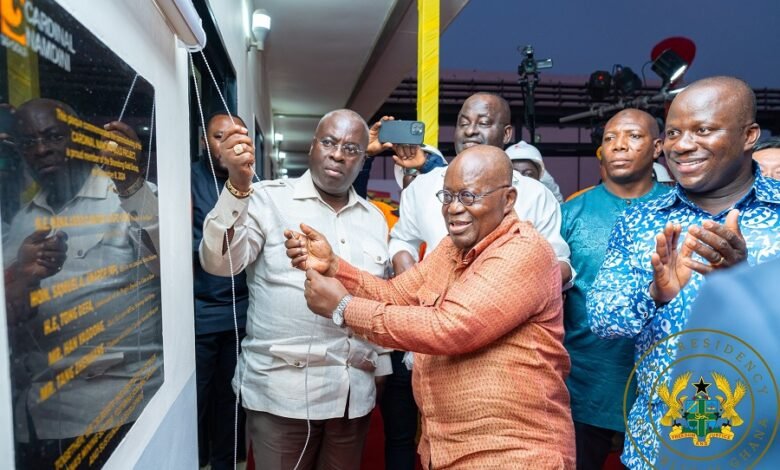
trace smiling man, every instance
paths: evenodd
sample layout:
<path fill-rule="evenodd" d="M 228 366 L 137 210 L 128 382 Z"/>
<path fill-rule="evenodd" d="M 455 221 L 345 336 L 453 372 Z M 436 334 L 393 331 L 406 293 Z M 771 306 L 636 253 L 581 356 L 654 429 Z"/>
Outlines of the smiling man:
<path fill-rule="evenodd" d="M 447 231 L 438 215 L 439 209 L 435 195 L 442 187 L 447 167 L 439 167 L 419 176 L 401 194 L 401 205 L 400 219 L 391 232 L 390 251 L 395 272 L 400 274 L 416 262 L 420 246 L 424 241 L 429 252 L 447 236 Z M 472 95 L 462 105 L 455 127 L 454 143 L 457 154 L 475 145 L 488 145 L 503 149 L 511 140 L 513 131 L 509 106 L 505 99 L 496 94 L 479 92 Z M 559 261 L 562 275 L 562 284 L 568 283 L 573 275 L 569 261 L 570 251 L 560 234 L 560 206 L 552 193 L 540 182 L 515 172 L 512 183 L 519 195 L 514 208 L 520 220 L 530 222 L 552 246 Z"/>
<path fill-rule="evenodd" d="M 240 392 L 255 459 L 265 469 L 294 469 L 300 457 L 300 469 L 327 468 L 359 469 L 362 450 L 376 396 L 375 377 L 391 373 L 389 353 L 333 323 L 323 321 L 309 312 L 303 294 L 304 273 L 291 270 L 285 252 L 283 230 L 304 223 L 322 227 L 327 236 L 337 241 L 337 254 L 375 275 L 384 275 L 387 261 L 387 226 L 379 209 L 357 195 L 351 185 L 362 167 L 369 130 L 360 115 L 348 109 L 327 113 L 318 124 L 309 151 L 309 170 L 299 178 L 252 183 L 254 172 L 254 147 L 245 127 L 234 126 L 225 131 L 219 145 L 221 159 L 229 176 L 213 210 L 205 218 L 200 254 L 202 267 L 212 274 L 226 277 L 246 270 L 249 299 L 245 337 L 232 388 Z M 230 257 L 227 253 L 226 233 L 230 240 Z"/>
<path fill-rule="evenodd" d="M 562 234 L 572 250 L 571 264 L 578 274 L 575 285 L 568 291 L 564 306 L 565 345 L 571 357 L 572 370 L 567 382 L 572 400 L 572 414 L 575 425 L 578 469 L 602 468 L 610 450 L 615 436 L 621 438 L 625 428 L 622 402 L 627 380 L 633 367 L 634 342 L 630 339 L 614 340 L 601 339 L 590 331 L 586 306 L 586 296 L 604 259 L 610 234 L 619 216 L 628 208 L 666 193 L 669 188 L 653 179 L 653 163 L 661 155 L 662 147 L 657 121 L 650 114 L 637 109 L 624 109 L 614 116 L 606 123 L 602 143 L 602 183 L 572 199 L 562 206 L 563 217 Z"/>
<path fill-rule="evenodd" d="M 422 416 L 422 437 L 418 448 L 424 468 L 446 469 L 463 468 L 574 468 L 573 432 L 565 380 L 570 364 L 563 343 L 559 268 L 552 248 L 530 223 L 518 220 L 513 208 L 518 191 L 512 186 L 512 167 L 505 153 L 496 147 L 481 145 L 466 149 L 451 163 L 437 196 L 448 236 L 420 263 L 389 281 L 382 280 L 334 255 L 325 236 L 303 225 L 304 234 L 287 233 L 287 253 L 296 267 L 308 267 L 305 294 L 310 310 L 387 347 L 416 352 L 412 388 Z"/>
<path fill-rule="evenodd" d="M 664 150 L 670 170 L 678 185 L 668 194 L 629 209 L 618 221 L 611 235 L 605 260 L 597 276 L 587 301 L 591 330 L 605 338 L 633 338 L 636 342 L 635 359 L 642 359 L 637 368 L 637 398 L 628 417 L 626 440 L 622 460 L 630 468 L 651 468 L 654 464 L 658 449 L 656 429 L 664 411 L 655 388 L 656 380 L 669 380 L 663 374 L 675 359 L 674 351 L 655 349 L 646 357 L 642 357 L 654 343 L 685 328 L 691 304 L 708 273 L 748 262 L 752 265 L 777 257 L 780 252 L 780 182 L 763 177 L 750 157 L 760 132 L 755 120 L 755 96 L 747 84 L 733 77 L 714 77 L 695 82 L 674 98 L 667 117 Z"/>

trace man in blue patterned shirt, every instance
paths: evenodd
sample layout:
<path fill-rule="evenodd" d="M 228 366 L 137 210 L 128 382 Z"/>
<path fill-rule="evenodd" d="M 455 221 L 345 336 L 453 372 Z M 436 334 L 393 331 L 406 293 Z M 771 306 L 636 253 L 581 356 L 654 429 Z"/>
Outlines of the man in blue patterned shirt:
<path fill-rule="evenodd" d="M 777 257 L 780 252 L 780 182 L 763 177 L 751 160 L 752 149 L 761 133 L 755 119 L 755 95 L 745 82 L 731 77 L 713 77 L 692 83 L 673 100 L 667 117 L 664 150 L 670 170 L 679 184 L 668 194 L 629 209 L 618 221 L 611 235 L 606 257 L 587 299 L 588 314 L 592 331 L 603 338 L 636 338 L 637 398 L 627 418 L 626 441 L 622 460 L 630 468 L 649 468 L 654 465 L 658 449 L 659 422 L 665 411 L 655 385 L 667 380 L 667 369 L 675 359 L 675 340 L 669 341 L 670 347 L 650 349 L 653 344 L 682 330 L 685 326 L 691 303 L 709 272 L 725 269 L 746 261 L 752 265 Z"/>

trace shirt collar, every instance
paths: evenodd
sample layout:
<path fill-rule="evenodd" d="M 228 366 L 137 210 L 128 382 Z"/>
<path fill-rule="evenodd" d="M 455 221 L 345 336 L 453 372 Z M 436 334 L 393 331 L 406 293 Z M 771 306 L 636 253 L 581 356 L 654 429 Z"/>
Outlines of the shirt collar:
<path fill-rule="evenodd" d="M 480 241 L 465 254 L 458 250 L 455 254 L 456 262 L 465 266 L 469 265 L 486 249 L 494 242 L 511 231 L 516 230 L 519 219 L 514 211 L 505 217 L 501 223 L 493 231 Z"/>
<path fill-rule="evenodd" d="M 313 182 L 310 170 L 307 170 L 298 180 L 293 192 L 293 199 L 319 199 L 323 204 L 327 204 L 321 197 Z M 353 205 L 358 205 L 369 211 L 370 209 L 370 203 L 363 198 L 358 196 L 353 186 L 350 186 L 348 196 L 348 201 L 344 208 L 345 209 Z"/>
<path fill-rule="evenodd" d="M 625 201 L 627 200 L 637 202 L 644 202 L 656 198 L 661 195 L 664 188 L 663 184 L 654 179 L 653 180 L 653 184 L 650 190 L 646 193 L 638 197 L 632 198 L 623 198 L 610 192 L 606 185 L 602 182 L 597 185 L 594 189 L 596 189 L 603 192 L 608 198 L 619 201 Z"/>
<path fill-rule="evenodd" d="M 113 182 L 103 172 L 98 170 L 97 166 L 93 166 L 89 168 L 90 175 L 76 194 L 73 199 L 79 198 L 106 199 L 108 196 L 108 192 L 112 190 L 113 186 Z M 43 188 L 32 198 L 31 203 L 43 208 L 50 208 L 47 199 L 49 193 L 47 189 Z"/>
<path fill-rule="evenodd" d="M 754 182 L 751 188 L 733 207 L 741 206 L 745 200 L 753 196 L 759 201 L 776 204 L 780 203 L 780 184 L 775 181 L 763 176 L 760 171 L 760 168 L 756 162 L 752 162 L 752 170 L 754 178 Z M 690 201 L 681 186 L 677 183 L 672 191 L 660 199 L 660 204 L 659 208 L 668 208 L 675 204 L 678 200 L 683 203 L 693 208 L 700 209 L 697 205 Z"/>

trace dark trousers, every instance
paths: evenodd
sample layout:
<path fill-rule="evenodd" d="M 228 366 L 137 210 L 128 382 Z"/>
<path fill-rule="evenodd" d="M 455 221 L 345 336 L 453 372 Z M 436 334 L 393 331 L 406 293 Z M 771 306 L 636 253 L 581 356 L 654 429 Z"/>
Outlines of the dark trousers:
<path fill-rule="evenodd" d="M 385 460 L 386 470 L 414 470 L 416 461 L 416 445 L 415 440 L 417 432 L 418 411 L 412 392 L 412 372 L 408 370 L 402 361 L 404 355 L 404 351 L 393 351 L 391 354 L 393 373 L 388 377 L 380 404 L 384 424 L 385 444 Z"/>
<path fill-rule="evenodd" d="M 574 421 L 576 445 L 576 464 L 577 470 L 601 470 L 603 467 L 608 455 L 613 447 L 613 440 L 619 435 L 622 441 L 623 433 L 614 430 L 597 427 Z"/>
<path fill-rule="evenodd" d="M 203 466 L 210 463 L 213 470 L 232 469 L 234 460 L 235 412 L 236 397 L 231 387 L 231 381 L 236 367 L 236 343 L 234 331 L 196 335 L 196 365 L 198 425 L 199 464 Z M 238 437 L 237 461 L 245 460 L 245 415 L 242 408 L 239 404 Z M 239 329 L 239 337 L 243 339 L 244 331 Z"/>
<path fill-rule="evenodd" d="M 247 426 L 252 442 L 252 449 L 256 469 L 271 470 L 290 470 L 296 467 L 296 463 L 300 460 L 299 470 L 360 470 L 363 447 L 370 423 L 370 414 L 352 419 L 345 417 L 320 420 L 311 420 L 308 425 L 305 419 L 295 419 L 278 416 L 269 413 L 247 410 Z M 307 444 L 307 437 L 309 424 L 311 431 Z"/>

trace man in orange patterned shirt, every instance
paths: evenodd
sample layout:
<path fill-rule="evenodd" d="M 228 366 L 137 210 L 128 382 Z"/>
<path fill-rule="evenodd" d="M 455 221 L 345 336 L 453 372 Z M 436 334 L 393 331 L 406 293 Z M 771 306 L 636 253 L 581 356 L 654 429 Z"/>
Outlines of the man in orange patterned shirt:
<path fill-rule="evenodd" d="M 528 223 L 519 221 L 513 209 L 517 192 L 511 185 L 512 167 L 505 153 L 498 148 L 482 145 L 464 151 L 451 163 L 444 180 L 444 189 L 438 193 L 449 235 L 425 260 L 392 280 L 383 280 L 361 271 L 335 256 L 325 238 L 311 228 L 302 224 L 303 235 L 287 232 L 287 253 L 297 268 L 308 268 L 304 291 L 310 310 L 385 347 L 416 352 L 412 386 L 422 417 L 422 438 L 418 449 L 425 468 L 502 468 L 567 469 L 575 466 L 574 434 L 565 379 L 571 364 L 562 343 L 563 337 L 560 272 L 554 252 L 546 240 Z"/>

